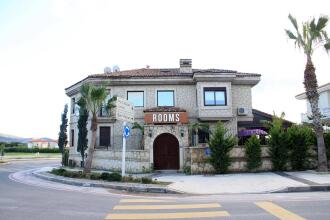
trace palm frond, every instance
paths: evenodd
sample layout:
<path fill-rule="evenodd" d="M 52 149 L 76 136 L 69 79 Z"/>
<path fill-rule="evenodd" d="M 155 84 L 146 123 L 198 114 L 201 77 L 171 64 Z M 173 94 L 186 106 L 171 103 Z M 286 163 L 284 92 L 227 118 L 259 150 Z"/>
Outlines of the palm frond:
<path fill-rule="evenodd" d="M 111 110 L 116 107 L 115 101 L 117 100 L 117 96 L 113 96 L 112 98 L 108 100 L 108 101 L 105 105 L 105 109 L 108 114 L 110 114 Z"/>
<path fill-rule="evenodd" d="M 297 37 L 289 30 L 285 29 L 285 31 L 287 35 L 290 39 L 297 40 Z"/>
<path fill-rule="evenodd" d="M 324 16 L 320 16 L 322 17 L 319 17 L 316 27 L 316 28 L 319 32 L 325 28 L 327 24 L 328 20 L 328 17 Z"/>
<path fill-rule="evenodd" d="M 133 129 L 139 129 L 142 133 L 143 136 L 144 134 L 144 126 L 140 125 L 138 122 L 134 122 L 132 128 Z"/>
<path fill-rule="evenodd" d="M 299 32 L 298 25 L 296 20 L 290 13 L 288 17 L 291 22 L 295 28 L 297 32 Z"/>
<path fill-rule="evenodd" d="M 328 40 L 327 43 L 324 44 L 324 47 L 327 53 L 329 52 L 330 48 L 330 40 Z"/>

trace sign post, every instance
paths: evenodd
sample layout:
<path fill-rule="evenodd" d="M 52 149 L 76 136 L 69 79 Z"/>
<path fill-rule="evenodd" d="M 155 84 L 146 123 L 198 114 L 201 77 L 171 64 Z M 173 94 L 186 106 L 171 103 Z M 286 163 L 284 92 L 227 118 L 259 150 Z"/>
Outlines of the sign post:
<path fill-rule="evenodd" d="M 122 158 L 122 173 L 121 171 L 122 176 L 125 176 L 125 163 L 126 159 L 125 156 L 126 158 L 125 152 L 126 154 L 126 137 L 127 139 L 130 133 L 130 129 L 126 124 L 126 122 L 124 122 L 123 125 L 123 141 Z"/>
<path fill-rule="evenodd" d="M 134 122 L 134 105 L 130 102 L 125 99 L 121 98 L 122 97 L 117 97 L 116 106 L 116 119 L 119 120 L 123 121 L 123 139 L 122 158 L 122 162 L 121 171 L 122 176 L 125 176 L 125 171 L 126 153 L 126 138 L 128 138 L 130 133 L 130 129 L 127 125 L 127 122 Z"/>

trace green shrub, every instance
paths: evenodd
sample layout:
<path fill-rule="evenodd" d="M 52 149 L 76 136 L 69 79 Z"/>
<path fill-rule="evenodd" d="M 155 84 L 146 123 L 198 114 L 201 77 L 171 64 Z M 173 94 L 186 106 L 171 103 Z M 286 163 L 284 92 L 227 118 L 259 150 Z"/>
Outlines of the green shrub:
<path fill-rule="evenodd" d="M 245 146 L 245 151 L 247 162 L 247 169 L 251 171 L 254 171 L 262 165 L 261 153 L 261 149 L 260 140 L 254 135 L 253 135 L 246 141 Z"/>
<path fill-rule="evenodd" d="M 293 170 L 304 170 L 308 168 L 309 164 L 308 157 L 310 156 L 309 153 L 309 147 L 313 144 L 314 134 L 311 128 L 307 126 L 301 125 L 294 125 L 287 129 L 289 138 L 290 154 L 290 158 L 291 166 Z"/>
<path fill-rule="evenodd" d="M 123 176 L 121 181 L 124 182 L 140 182 L 140 180 L 135 178 L 131 175 L 127 176 Z"/>
<path fill-rule="evenodd" d="M 211 151 L 211 154 L 209 160 L 214 169 L 215 169 L 216 173 L 226 173 L 231 162 L 229 153 L 234 146 L 236 142 L 235 138 L 231 135 L 227 134 L 227 130 L 221 122 L 219 121 L 216 126 L 216 128 L 211 137 L 208 143 Z"/>
<path fill-rule="evenodd" d="M 61 168 L 57 169 L 53 169 L 50 173 L 61 176 L 73 178 L 84 178 L 87 176 L 81 171 L 71 171 Z"/>
<path fill-rule="evenodd" d="M 142 183 L 145 184 L 149 184 L 153 183 L 153 182 L 152 178 L 148 177 L 142 177 L 141 180 Z"/>
<path fill-rule="evenodd" d="M 101 172 L 100 179 L 108 181 L 121 181 L 122 178 L 120 173 L 115 172 L 113 173 L 103 172 L 102 174 Z"/>
<path fill-rule="evenodd" d="M 4 144 L 0 144 L 0 156 L 4 156 L 4 152 L 5 146 Z"/>
<path fill-rule="evenodd" d="M 186 166 L 183 168 L 183 172 L 187 175 L 190 175 L 191 173 L 191 167 L 190 166 Z"/>
<path fill-rule="evenodd" d="M 268 146 L 269 144 L 269 155 L 270 155 L 273 167 L 273 170 L 278 171 L 282 171 L 287 169 L 287 165 L 289 158 L 289 146 L 290 146 L 288 134 L 284 129 L 282 126 L 285 114 L 283 112 L 280 117 L 278 117 L 274 114 L 272 122 L 268 122 L 270 127 L 269 134 L 270 136 Z"/>
<path fill-rule="evenodd" d="M 43 153 L 60 153 L 59 149 L 53 148 L 29 148 L 26 146 L 16 146 L 14 147 L 5 147 L 5 152 L 15 152 L 32 153 L 38 153 L 36 152 Z"/>
<path fill-rule="evenodd" d="M 90 174 L 89 177 L 91 180 L 99 180 L 101 175 L 102 174 L 96 173 L 94 173 L 94 172 Z"/>
<path fill-rule="evenodd" d="M 57 169 L 53 168 L 55 169 L 52 169 L 51 173 L 57 175 L 63 175 L 64 172 L 66 172 L 66 170 L 62 168 Z"/>
<path fill-rule="evenodd" d="M 63 150 L 62 159 L 62 166 L 68 166 L 69 164 L 69 150 L 68 148 L 64 148 Z"/>

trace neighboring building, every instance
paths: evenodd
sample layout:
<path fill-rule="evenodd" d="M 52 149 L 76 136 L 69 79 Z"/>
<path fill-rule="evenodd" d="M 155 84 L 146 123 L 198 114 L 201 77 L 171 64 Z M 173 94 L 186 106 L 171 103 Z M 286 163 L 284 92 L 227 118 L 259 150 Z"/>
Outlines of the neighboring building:
<path fill-rule="evenodd" d="M 139 129 L 133 129 L 130 136 L 127 140 L 126 167 L 128 172 L 141 172 L 153 169 L 162 170 L 182 170 L 189 159 L 187 152 L 192 145 L 196 145 L 190 131 L 190 124 L 197 122 L 208 123 L 210 130 L 214 129 L 217 121 L 221 120 L 232 135 L 237 135 L 239 123 L 253 120 L 251 90 L 260 80 L 260 74 L 238 72 L 233 70 L 213 69 L 192 69 L 192 61 L 188 59 L 180 59 L 180 68 L 158 69 L 146 68 L 91 75 L 65 89 L 66 93 L 71 99 L 69 138 L 70 150 L 70 159 L 80 165 L 81 157 L 77 150 L 78 128 L 77 129 L 78 111 L 75 104 L 79 97 L 79 89 L 83 83 L 92 83 L 96 85 L 105 85 L 109 92 L 107 99 L 115 95 L 130 100 L 135 106 L 135 121 L 144 126 L 144 135 Z M 112 115 L 108 115 L 101 111 L 98 118 L 97 141 L 92 167 L 97 168 L 115 170 L 120 170 L 122 139 L 122 122 L 115 119 Z M 207 134 L 199 131 L 198 146 L 205 146 L 207 139 Z M 91 132 L 89 132 L 89 144 L 91 141 Z"/>
<path fill-rule="evenodd" d="M 58 144 L 57 141 L 49 139 L 33 139 L 28 142 L 28 148 L 58 148 Z"/>
<path fill-rule="evenodd" d="M 320 110 L 322 119 L 322 121 L 325 125 L 330 126 L 330 83 L 328 83 L 321 86 L 319 86 L 317 90 L 319 94 L 319 101 L 318 106 Z M 295 97 L 299 100 L 306 100 L 307 112 L 301 114 L 301 121 L 304 123 L 309 123 L 313 122 L 308 118 L 311 116 L 311 107 L 309 101 L 308 102 L 305 92 L 300 94 Z"/>
<path fill-rule="evenodd" d="M 269 131 L 269 129 L 265 124 L 263 121 L 267 121 L 271 122 L 273 119 L 273 115 L 270 114 L 256 109 L 252 109 L 253 117 L 253 121 L 240 121 L 238 122 L 238 126 L 243 129 L 259 129 L 263 130 L 267 132 Z M 286 129 L 295 123 L 292 122 L 284 119 L 283 122 L 283 127 Z"/>

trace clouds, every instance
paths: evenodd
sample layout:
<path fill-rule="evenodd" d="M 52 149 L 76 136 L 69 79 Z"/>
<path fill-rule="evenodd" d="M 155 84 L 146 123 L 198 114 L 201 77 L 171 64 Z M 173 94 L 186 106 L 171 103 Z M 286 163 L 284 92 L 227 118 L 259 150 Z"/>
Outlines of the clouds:
<path fill-rule="evenodd" d="M 305 111 L 305 103 L 295 100 L 294 96 L 303 91 L 302 79 L 305 60 L 303 56 L 284 35 L 284 28 L 291 27 L 286 15 L 290 12 L 300 21 L 314 15 L 325 14 L 324 2 L 310 4 L 306 1 L 278 1 L 274 2 L 254 1 L 232 1 L 228 2 L 216 1 L 65 1 L 53 1 L 15 1 L 6 7 L 6 11 L 0 10 L 0 17 L 5 19 L 0 22 L 1 35 L 0 40 L 0 77 L 2 84 L 0 88 L 1 102 L 0 117 L 0 131 L 25 136 L 45 136 L 56 137 L 64 103 L 69 101 L 64 94 L 64 88 L 80 80 L 89 74 L 102 72 L 105 66 L 119 65 L 121 69 L 140 68 L 148 64 L 152 67 L 178 67 L 179 58 L 192 58 L 194 68 L 222 68 L 262 74 L 262 81 L 253 90 L 253 106 L 269 113 L 273 110 L 286 112 L 289 120 L 299 121 L 301 112 Z M 320 51 L 315 54 L 314 61 L 317 68 L 317 76 L 320 84 L 330 81 L 329 73 L 330 67 L 329 57 Z"/>

